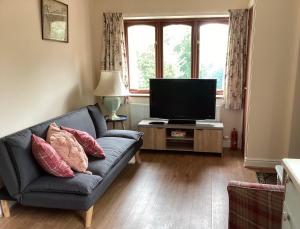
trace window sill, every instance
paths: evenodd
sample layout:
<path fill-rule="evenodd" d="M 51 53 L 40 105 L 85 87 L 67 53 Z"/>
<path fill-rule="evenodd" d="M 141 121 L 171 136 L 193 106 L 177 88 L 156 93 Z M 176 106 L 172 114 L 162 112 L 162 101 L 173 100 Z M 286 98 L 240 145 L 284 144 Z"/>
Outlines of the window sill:
<path fill-rule="evenodd" d="M 140 94 L 142 93 L 131 93 L 130 92 L 129 97 L 148 97 L 151 95 L 147 93 Z M 216 95 L 216 99 L 224 99 L 224 96 L 222 95 Z"/>
<path fill-rule="evenodd" d="M 130 92 L 129 97 L 148 97 L 151 96 L 147 93 L 131 93 Z"/>

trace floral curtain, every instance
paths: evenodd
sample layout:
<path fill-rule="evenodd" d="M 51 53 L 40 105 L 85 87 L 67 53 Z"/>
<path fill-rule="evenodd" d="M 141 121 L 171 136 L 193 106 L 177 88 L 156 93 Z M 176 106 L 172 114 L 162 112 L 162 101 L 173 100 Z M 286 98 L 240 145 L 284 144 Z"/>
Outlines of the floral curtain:
<path fill-rule="evenodd" d="M 101 70 L 117 70 L 122 71 L 123 79 L 126 88 L 128 88 L 128 78 L 127 59 L 125 43 L 124 26 L 122 13 L 104 13 L 104 23 L 102 55 L 101 62 Z"/>
<path fill-rule="evenodd" d="M 225 108 L 227 109 L 238 110 L 242 109 L 243 101 L 243 85 L 245 77 L 246 71 L 247 47 L 248 25 L 248 9 L 237 9 L 235 10 L 229 10 L 230 15 L 229 20 L 229 31 L 228 46 L 225 75 L 225 90 L 224 94 Z"/>

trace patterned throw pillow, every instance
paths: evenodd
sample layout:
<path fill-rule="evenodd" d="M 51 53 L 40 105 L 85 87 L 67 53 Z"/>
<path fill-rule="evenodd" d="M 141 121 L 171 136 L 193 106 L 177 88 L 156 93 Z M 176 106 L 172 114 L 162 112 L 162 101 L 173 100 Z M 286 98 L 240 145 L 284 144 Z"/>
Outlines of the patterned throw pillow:
<path fill-rule="evenodd" d="M 96 157 L 104 159 L 106 157 L 102 148 L 91 135 L 86 132 L 70 128 L 61 126 L 61 129 L 66 131 L 72 134 L 83 148 L 86 154 Z"/>
<path fill-rule="evenodd" d="M 62 130 L 54 123 L 52 123 L 49 127 L 47 134 L 47 140 L 50 144 L 67 164 L 74 170 L 78 172 L 82 172 L 84 173 L 91 174 L 91 172 L 87 171 L 88 163 L 88 159 L 82 147 L 78 142 L 74 136 L 68 132 L 64 130 Z"/>
<path fill-rule="evenodd" d="M 69 165 L 67 165 L 57 153 L 53 147 L 44 140 L 36 135 L 32 135 L 32 152 L 39 165 L 48 173 L 58 177 L 74 177 L 74 174 Z"/>

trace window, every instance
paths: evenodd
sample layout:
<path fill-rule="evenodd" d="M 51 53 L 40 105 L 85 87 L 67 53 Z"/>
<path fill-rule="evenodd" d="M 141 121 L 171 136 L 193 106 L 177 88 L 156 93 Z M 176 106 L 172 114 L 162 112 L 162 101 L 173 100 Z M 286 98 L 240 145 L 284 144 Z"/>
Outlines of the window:
<path fill-rule="evenodd" d="M 226 60 L 228 33 L 228 26 L 223 24 L 211 23 L 209 24 L 201 25 L 199 31 L 200 44 L 199 47 L 199 79 L 217 79 L 217 90 L 223 91 L 224 85 L 224 79 Z"/>
<path fill-rule="evenodd" d="M 191 26 L 185 25 L 169 25 L 163 27 L 163 78 L 179 78 L 183 79 L 190 78 L 191 74 L 191 34 L 192 30 Z"/>
<path fill-rule="evenodd" d="M 224 75 L 226 60 L 228 29 L 228 18 L 207 18 L 203 19 L 176 19 L 130 20 L 125 20 L 125 32 L 128 57 L 129 81 L 130 92 L 135 93 L 147 93 L 149 90 L 149 78 L 164 78 L 187 79 L 191 78 L 210 79 L 217 79 L 217 90 L 218 94 L 222 94 L 224 85 Z"/>
<path fill-rule="evenodd" d="M 147 25 L 135 25 L 128 28 L 128 47 L 131 47 L 128 49 L 130 80 L 130 89 L 135 91 L 142 90 L 147 90 L 149 87 L 149 78 L 155 78 L 156 74 L 155 67 L 155 27 Z M 136 39 L 141 37 L 141 33 L 143 39 Z"/>

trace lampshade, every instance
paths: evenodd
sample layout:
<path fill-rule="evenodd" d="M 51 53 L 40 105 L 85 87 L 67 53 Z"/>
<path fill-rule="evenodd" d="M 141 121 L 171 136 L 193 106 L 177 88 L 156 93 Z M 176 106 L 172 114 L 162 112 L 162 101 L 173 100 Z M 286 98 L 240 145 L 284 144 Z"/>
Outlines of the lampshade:
<path fill-rule="evenodd" d="M 121 72 L 119 71 L 101 71 L 101 74 L 99 82 L 97 87 L 94 92 L 94 95 L 99 96 L 126 96 L 129 94 L 122 81 Z"/>

